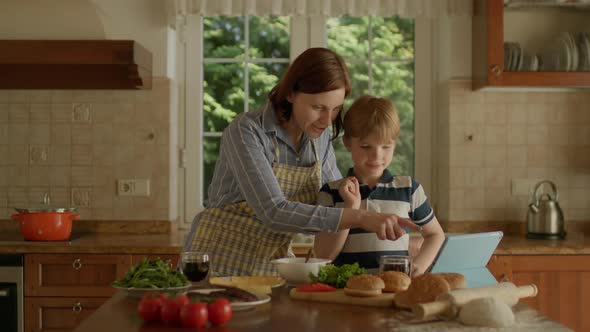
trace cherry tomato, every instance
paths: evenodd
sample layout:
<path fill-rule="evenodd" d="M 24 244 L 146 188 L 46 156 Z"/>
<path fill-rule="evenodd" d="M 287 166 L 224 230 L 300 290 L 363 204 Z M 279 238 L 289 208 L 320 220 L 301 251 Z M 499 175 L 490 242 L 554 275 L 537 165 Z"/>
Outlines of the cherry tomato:
<path fill-rule="evenodd" d="M 309 283 L 301 285 L 297 287 L 296 286 L 297 291 L 302 292 L 329 292 L 336 291 L 336 288 L 330 285 L 322 283 L 316 282 L 314 283 Z"/>
<path fill-rule="evenodd" d="M 142 301 L 147 299 L 158 298 L 160 296 L 162 296 L 157 292 L 153 291 L 149 291 L 144 294 L 141 299 Z"/>
<path fill-rule="evenodd" d="M 181 307 L 185 305 L 190 303 L 189 297 L 185 294 L 183 294 L 176 296 L 174 299 L 175 302 L 179 304 L 180 308 Z"/>
<path fill-rule="evenodd" d="M 181 306 L 173 300 L 168 300 L 162 305 L 161 312 L 161 321 L 169 325 L 180 325 L 181 320 L 180 319 L 180 310 Z"/>
<path fill-rule="evenodd" d="M 219 325 L 223 324 L 231 319 L 233 311 L 230 301 L 225 298 L 220 298 L 209 304 L 208 307 L 209 321 L 214 325 Z"/>
<path fill-rule="evenodd" d="M 142 298 L 138 305 L 138 312 L 140 316 L 144 321 L 149 322 L 155 322 L 159 321 L 161 317 L 161 313 L 162 301 L 158 295 L 153 293 L 146 293 Z"/>
<path fill-rule="evenodd" d="M 180 311 L 180 315 L 181 321 L 183 326 L 192 328 L 203 327 L 207 324 L 208 320 L 208 313 L 207 304 L 200 302 L 194 303 L 189 303 L 181 307 Z"/>

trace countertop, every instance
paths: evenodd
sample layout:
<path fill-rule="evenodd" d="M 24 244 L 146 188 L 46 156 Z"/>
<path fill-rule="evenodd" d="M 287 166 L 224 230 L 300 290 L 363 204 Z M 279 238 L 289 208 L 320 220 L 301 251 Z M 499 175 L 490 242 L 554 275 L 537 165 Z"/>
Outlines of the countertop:
<path fill-rule="evenodd" d="M 0 234 L 0 253 L 76 253 L 99 254 L 113 253 L 144 254 L 179 254 L 182 250 L 185 233 L 174 231 L 166 234 L 122 234 L 100 233 L 88 233 L 72 234 L 70 241 L 24 241 L 20 233 L 6 233 Z"/>
<path fill-rule="evenodd" d="M 101 253 L 176 254 L 182 251 L 185 232 L 173 230 L 169 233 L 146 234 L 82 233 L 72 234 L 70 241 L 59 241 L 55 242 L 47 241 L 24 241 L 20 233 L 13 231 L 3 232 L 0 236 L 0 253 Z M 544 240 L 528 239 L 523 235 L 505 235 L 494 253 L 498 255 L 585 255 L 590 254 L 590 239 L 581 233 L 570 233 L 565 240 Z"/>
<path fill-rule="evenodd" d="M 263 332 L 268 331 L 296 332 L 305 331 L 413 331 L 417 332 L 438 331 L 487 331 L 491 329 L 468 326 L 452 321 L 435 321 L 418 323 L 408 320 L 410 313 L 397 310 L 393 307 L 387 308 L 368 307 L 352 305 L 324 303 L 290 300 L 287 287 L 273 290 L 271 302 L 258 306 L 252 310 L 235 312 L 231 320 L 225 325 L 206 329 L 210 331 L 230 331 L 234 332 L 249 331 Z M 136 312 L 138 300 L 125 297 L 123 293 L 119 292 L 79 325 L 73 332 L 114 331 L 128 332 L 135 331 L 178 331 L 178 328 L 161 325 L 143 324 Z M 514 309 L 516 324 L 508 328 L 494 329 L 494 331 L 572 331 L 559 324 L 546 318 L 524 304 L 518 304 Z"/>

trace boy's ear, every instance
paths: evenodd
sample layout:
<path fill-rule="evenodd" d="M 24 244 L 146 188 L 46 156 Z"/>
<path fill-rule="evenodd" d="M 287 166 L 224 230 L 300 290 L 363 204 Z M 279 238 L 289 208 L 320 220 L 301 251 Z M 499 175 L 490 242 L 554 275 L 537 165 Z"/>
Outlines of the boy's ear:
<path fill-rule="evenodd" d="M 347 150 L 350 152 L 351 148 L 350 147 L 350 137 L 346 136 L 343 136 L 342 141 L 343 139 L 343 143 Z"/>
<path fill-rule="evenodd" d="M 286 98 L 288 102 L 291 102 L 289 103 L 293 104 L 294 94 L 294 92 L 290 92 L 287 96 Z"/>

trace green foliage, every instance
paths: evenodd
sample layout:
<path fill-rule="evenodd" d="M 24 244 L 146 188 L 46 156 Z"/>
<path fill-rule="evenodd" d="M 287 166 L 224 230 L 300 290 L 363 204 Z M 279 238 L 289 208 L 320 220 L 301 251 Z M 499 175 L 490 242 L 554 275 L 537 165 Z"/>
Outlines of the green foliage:
<path fill-rule="evenodd" d="M 317 276 L 311 273 L 309 275 L 310 280 L 313 282 L 319 282 L 331 285 L 337 288 L 344 288 L 349 278 L 353 276 L 365 273 L 365 269 L 359 266 L 360 265 L 356 262 L 353 264 L 344 264 L 339 267 L 331 264 L 330 265 L 322 266 L 320 268 Z"/>
<path fill-rule="evenodd" d="M 364 93 L 389 98 L 395 103 L 401 122 L 401 133 L 390 170 L 395 174 L 413 175 L 414 165 L 414 20 L 395 18 L 372 17 L 370 24 L 368 17 L 341 17 L 328 20 L 328 47 L 343 56 L 347 62 L 353 86 L 352 93 L 345 102 L 345 107 L 349 107 L 353 100 Z M 245 17 L 209 17 L 204 19 L 204 33 L 203 50 L 205 59 L 204 72 L 204 106 L 203 131 L 208 132 L 221 132 L 236 115 L 244 111 L 245 95 L 244 91 L 245 67 Z M 255 61 L 248 64 L 248 109 L 253 110 L 263 107 L 266 102 L 268 93 L 286 70 L 288 63 L 256 61 L 262 58 L 289 58 L 290 29 L 288 17 L 249 17 L 249 57 Z M 219 138 L 207 138 L 204 142 L 204 175 L 207 186 L 211 179 L 219 148 Z M 351 159 L 340 140 L 334 142 L 339 168 L 344 175 L 352 164 Z M 222 62 L 208 59 L 234 59 L 235 63 Z M 370 46 L 372 50 L 372 60 L 367 62 Z M 372 27 L 372 38 L 369 42 L 369 23 Z"/>
<path fill-rule="evenodd" d="M 153 259 L 144 258 L 141 262 L 137 263 L 123 278 L 113 282 L 113 286 L 129 288 L 162 288 L 181 287 L 187 285 L 188 283 L 186 276 L 170 267 L 170 263 L 159 258 Z"/>
<path fill-rule="evenodd" d="M 414 169 L 414 70 L 413 66 L 414 52 L 414 24 L 412 20 L 396 18 L 371 17 L 372 35 L 371 46 L 373 51 L 371 68 L 373 80 L 373 84 L 369 87 L 369 69 L 365 62 L 355 62 L 347 61 L 353 85 L 352 100 L 364 94 L 369 94 L 391 99 L 395 103 L 401 124 L 401 132 L 397 143 L 393 161 L 389 168 L 392 174 L 413 175 Z M 346 58 L 367 58 L 369 48 L 369 17 L 360 18 L 342 17 L 330 19 L 328 23 L 328 46 Z M 352 164 L 352 159 L 338 138 L 334 143 L 338 166 L 344 176 Z M 350 105 L 351 101 L 345 106 Z"/>

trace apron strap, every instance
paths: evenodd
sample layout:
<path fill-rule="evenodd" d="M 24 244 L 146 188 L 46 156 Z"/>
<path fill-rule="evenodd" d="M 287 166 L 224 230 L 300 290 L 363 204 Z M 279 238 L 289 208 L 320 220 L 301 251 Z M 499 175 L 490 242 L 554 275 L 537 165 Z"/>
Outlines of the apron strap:
<path fill-rule="evenodd" d="M 280 151 L 278 141 L 276 135 L 272 135 L 275 153 L 274 158 L 274 162 L 277 163 L 279 162 Z M 319 154 L 316 143 L 316 139 L 310 139 L 316 162 L 320 162 Z"/>

